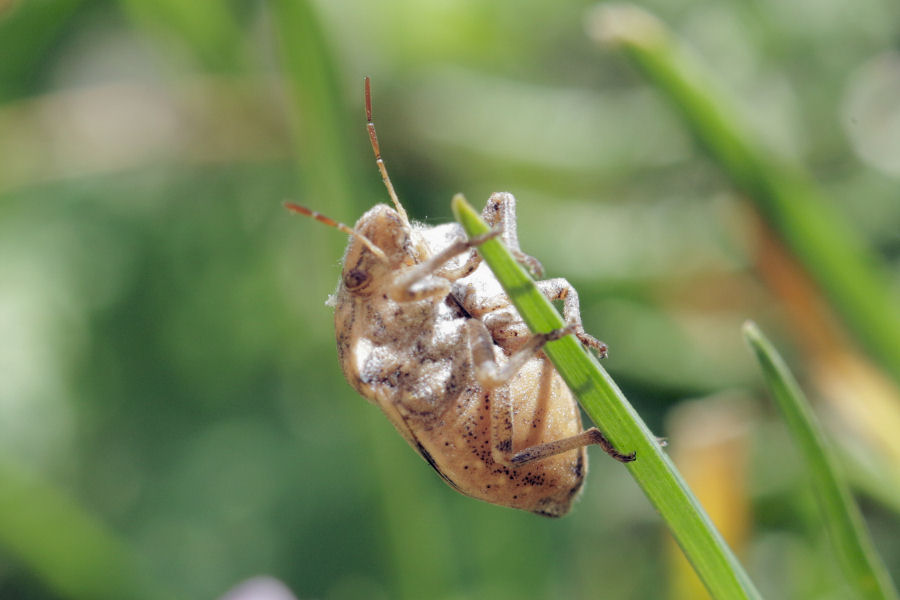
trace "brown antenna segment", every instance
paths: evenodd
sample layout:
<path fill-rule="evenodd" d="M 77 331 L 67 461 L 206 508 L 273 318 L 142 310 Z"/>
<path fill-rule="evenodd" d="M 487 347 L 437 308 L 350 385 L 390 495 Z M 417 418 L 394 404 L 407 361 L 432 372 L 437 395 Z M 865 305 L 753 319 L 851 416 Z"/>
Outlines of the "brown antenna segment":
<path fill-rule="evenodd" d="M 367 75 L 365 78 L 365 105 L 367 124 L 367 128 L 370 140 L 375 156 L 377 165 L 382 177 L 385 186 L 396 209 L 404 223 L 409 227 L 409 220 L 406 211 L 400 202 L 389 176 L 383 159 L 381 153 L 373 120 L 372 113 L 371 90 L 370 79 Z"/>

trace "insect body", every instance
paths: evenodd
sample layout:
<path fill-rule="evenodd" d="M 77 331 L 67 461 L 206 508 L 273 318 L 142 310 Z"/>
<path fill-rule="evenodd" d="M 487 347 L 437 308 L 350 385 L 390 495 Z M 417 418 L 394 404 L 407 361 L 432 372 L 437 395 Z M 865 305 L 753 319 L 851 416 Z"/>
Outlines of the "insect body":
<path fill-rule="evenodd" d="M 433 227 L 410 222 L 393 189 L 382 160 L 372 123 L 369 82 L 366 78 L 366 106 L 369 132 L 377 162 L 395 207 L 377 205 L 364 214 L 352 229 L 295 204 L 288 207 L 352 234 L 344 256 L 341 280 L 332 300 L 339 360 L 349 383 L 363 396 L 379 406 L 395 427 L 447 483 L 462 493 L 485 501 L 550 516 L 565 515 L 582 486 L 587 467 L 586 444 L 596 443 L 621 462 L 633 460 L 635 454 L 619 454 L 596 427 L 583 432 L 578 407 L 568 388 L 540 350 L 544 344 L 571 333 L 602 356 L 607 347 L 583 331 L 575 289 L 562 278 L 538 282 L 538 288 L 551 299 L 563 301 L 567 328 L 533 337 L 474 248 L 498 234 L 514 254 L 537 272 L 541 265 L 520 251 L 516 237 L 515 200 L 509 193 L 492 194 L 482 215 L 495 229 L 489 234 L 469 240 L 456 222 Z"/>

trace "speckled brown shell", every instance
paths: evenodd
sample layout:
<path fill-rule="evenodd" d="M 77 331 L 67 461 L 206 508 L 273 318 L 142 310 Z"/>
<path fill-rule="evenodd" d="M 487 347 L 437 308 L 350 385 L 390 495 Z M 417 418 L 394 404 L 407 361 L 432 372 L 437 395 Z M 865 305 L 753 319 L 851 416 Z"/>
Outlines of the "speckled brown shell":
<path fill-rule="evenodd" d="M 350 384 L 364 397 L 377 404 L 413 448 L 456 490 L 480 500 L 549 516 L 565 515 L 583 484 L 588 462 L 584 447 L 514 468 L 499 458 L 530 446 L 574 436 L 582 431 L 579 409 L 567 387 L 543 355 L 533 358 L 507 384 L 488 392 L 481 388 L 474 377 L 465 324 L 473 315 L 462 307 L 467 304 L 460 293 L 409 302 L 394 302 L 388 293 L 393 273 L 425 259 L 442 242 L 403 239 L 404 232 L 371 231 L 375 220 L 380 228 L 394 227 L 393 210 L 381 204 L 364 214 L 355 227 L 371 238 L 387 239 L 394 246 L 390 266 L 363 263 L 367 251 L 352 237 L 345 256 L 344 275 L 334 298 L 336 335 L 340 364 Z M 502 427 L 513 427 L 512 449 L 492 445 L 491 404 L 511 397 L 513 409 L 512 422 L 504 418 Z M 348 272 L 383 269 L 374 273 L 362 296 L 347 290 Z M 502 363 L 513 349 L 504 342 L 495 346 L 496 360 Z M 480 267 L 473 278 L 493 277 L 488 269 Z M 465 287 L 469 295 L 477 294 L 479 285 Z M 441 236 L 462 235 L 451 230 Z M 415 226 L 414 232 L 424 233 L 422 226 Z"/>

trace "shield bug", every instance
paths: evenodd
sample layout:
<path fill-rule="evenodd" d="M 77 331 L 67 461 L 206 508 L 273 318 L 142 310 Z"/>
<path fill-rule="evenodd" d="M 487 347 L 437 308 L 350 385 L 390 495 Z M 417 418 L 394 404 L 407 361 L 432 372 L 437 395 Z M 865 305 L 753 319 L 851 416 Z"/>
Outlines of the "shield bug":
<path fill-rule="evenodd" d="M 620 462 L 634 461 L 634 454 L 619 453 L 596 427 L 583 431 L 578 406 L 563 380 L 540 351 L 544 344 L 571 333 L 603 357 L 607 346 L 583 331 L 577 293 L 564 278 L 536 282 L 539 289 L 552 300 L 562 300 L 567 328 L 532 336 L 498 283 L 475 249 L 489 238 L 499 236 L 516 257 L 539 276 L 540 263 L 520 251 L 516 233 L 515 198 L 509 193 L 492 194 L 482 216 L 494 229 L 487 235 L 469 240 L 456 222 L 431 227 L 410 221 L 393 188 L 381 154 L 372 118 L 369 78 L 365 79 L 365 98 L 367 128 L 379 171 L 394 206 L 375 205 L 351 228 L 301 206 L 287 202 L 286 207 L 351 235 L 343 259 L 342 275 L 337 290 L 328 302 L 335 308 L 335 327 L 339 361 L 349 383 L 365 398 L 378 405 L 402 436 L 451 487 L 474 498 L 547 516 L 564 516 L 582 487 L 587 467 L 586 445 L 597 444 Z"/>

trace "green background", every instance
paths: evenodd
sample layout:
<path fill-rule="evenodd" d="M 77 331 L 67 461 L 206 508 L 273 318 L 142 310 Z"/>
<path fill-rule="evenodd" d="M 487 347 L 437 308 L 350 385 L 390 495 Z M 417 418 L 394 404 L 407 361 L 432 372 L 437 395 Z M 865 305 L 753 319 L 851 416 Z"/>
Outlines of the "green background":
<path fill-rule="evenodd" d="M 570 516 L 556 521 L 483 504 L 454 493 L 411 451 L 380 414 L 350 389 L 337 366 L 328 296 L 336 286 L 344 235 L 286 213 L 280 202 L 289 198 L 349 224 L 374 203 L 387 201 L 364 131 L 363 75 L 372 76 L 375 116 L 387 166 L 411 218 L 434 224 L 450 221 L 450 197 L 461 191 L 479 208 L 492 191 L 511 190 L 519 200 L 519 238 L 524 251 L 541 259 L 550 277 L 567 277 L 580 292 L 586 329 L 610 345 L 606 367 L 654 431 L 669 437 L 674 457 L 687 476 L 707 445 L 733 460 L 735 502 L 721 519 L 745 524 L 732 545 L 764 597 L 842 598 L 840 583 L 801 466 L 741 338 L 740 323 L 751 317 L 771 332 L 816 399 L 818 365 L 784 307 L 754 269 L 753 218 L 724 175 L 696 146 L 684 125 L 623 55 L 590 42 L 583 22 L 591 3 L 520 0 L 203 2 L 122 0 L 0 0 L 0 598 L 219 597 L 239 582 L 264 573 L 280 579 L 299 598 L 656 598 L 684 596 L 664 526 L 623 468 L 594 450 L 586 491 Z M 900 287 L 900 54 L 900 12 L 892 2 L 644 1 L 692 48 L 774 158 L 806 164 L 836 212 L 884 259 L 895 293 Z M 821 417 L 836 430 L 852 473 L 872 464 L 875 478 L 856 477 L 863 510 L 889 572 L 900 573 L 899 466 L 866 432 L 849 428 L 825 406 Z M 699 478 L 697 495 L 716 482 Z"/>

